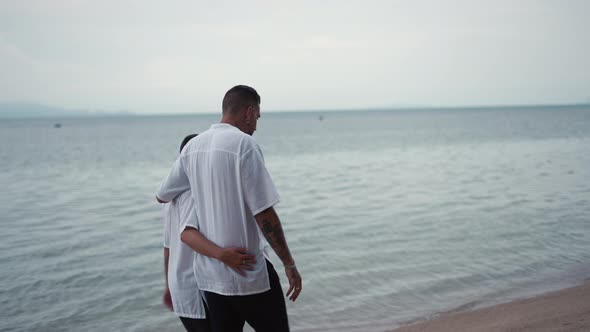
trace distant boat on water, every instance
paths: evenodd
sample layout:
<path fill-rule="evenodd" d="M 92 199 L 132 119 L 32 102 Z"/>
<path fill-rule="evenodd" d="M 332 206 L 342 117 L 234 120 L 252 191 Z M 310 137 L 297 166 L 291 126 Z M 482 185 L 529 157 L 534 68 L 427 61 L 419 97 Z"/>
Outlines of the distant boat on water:
<path fill-rule="evenodd" d="M 324 118 L 321 114 L 318 118 L 319 121 L 323 121 Z"/>
<path fill-rule="evenodd" d="M 62 125 L 59 123 L 55 123 L 54 126 L 54 128 L 61 128 Z"/>

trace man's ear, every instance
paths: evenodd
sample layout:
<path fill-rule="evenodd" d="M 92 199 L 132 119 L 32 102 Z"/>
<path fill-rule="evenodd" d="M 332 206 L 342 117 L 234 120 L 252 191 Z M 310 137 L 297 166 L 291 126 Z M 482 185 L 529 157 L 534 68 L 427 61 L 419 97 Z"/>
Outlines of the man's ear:
<path fill-rule="evenodd" d="M 246 109 L 246 110 L 244 113 L 244 118 L 245 122 L 249 124 L 252 119 L 254 113 L 254 109 L 252 106 L 248 106 Z"/>

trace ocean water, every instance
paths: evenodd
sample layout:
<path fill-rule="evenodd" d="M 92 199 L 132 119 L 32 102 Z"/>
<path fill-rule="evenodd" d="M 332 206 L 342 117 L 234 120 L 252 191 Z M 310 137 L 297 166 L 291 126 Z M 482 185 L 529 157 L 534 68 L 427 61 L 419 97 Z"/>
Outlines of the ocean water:
<path fill-rule="evenodd" d="M 565 107 L 461 109 L 352 112 L 319 113 L 263 113 L 255 137 L 263 149 L 267 165 L 283 198 L 277 208 L 290 246 L 304 280 L 304 289 L 297 302 L 287 304 L 292 331 L 385 331 L 401 324 L 451 310 L 472 308 L 573 285 L 590 275 L 590 107 Z M 173 163 L 181 140 L 188 133 L 201 132 L 220 119 L 218 115 L 16 120 L 0 121 L 0 331 L 181 331 L 181 322 L 161 305 L 163 276 L 161 207 L 154 201 L 154 191 Z M 55 121 L 62 123 L 62 128 L 52 128 Z M 285 285 L 284 271 L 277 269 Z"/>

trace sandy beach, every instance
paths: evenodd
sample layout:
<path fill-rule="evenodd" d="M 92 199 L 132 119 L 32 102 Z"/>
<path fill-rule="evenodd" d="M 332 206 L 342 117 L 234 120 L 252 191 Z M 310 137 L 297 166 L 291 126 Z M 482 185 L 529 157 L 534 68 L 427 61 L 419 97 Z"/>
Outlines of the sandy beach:
<path fill-rule="evenodd" d="M 467 312 L 446 313 L 430 320 L 398 328 L 391 332 L 420 332 L 435 331 L 440 332 L 451 331 L 455 332 L 460 331 L 480 332 L 497 331 L 508 331 L 512 332 L 521 331 L 590 331 L 590 281 L 583 285 L 545 294 L 532 298 L 519 300 L 490 307 Z"/>

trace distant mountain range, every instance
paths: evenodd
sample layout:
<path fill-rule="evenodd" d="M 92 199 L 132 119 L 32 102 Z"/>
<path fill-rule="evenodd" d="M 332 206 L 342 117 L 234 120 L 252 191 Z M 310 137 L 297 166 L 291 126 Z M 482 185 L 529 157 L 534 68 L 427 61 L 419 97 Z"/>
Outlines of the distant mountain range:
<path fill-rule="evenodd" d="M 114 111 L 83 109 L 68 109 L 44 105 L 42 104 L 22 102 L 0 102 L 0 119 L 34 118 L 52 118 L 75 117 L 98 116 L 124 116 L 133 115 L 133 113 L 125 110 Z"/>

